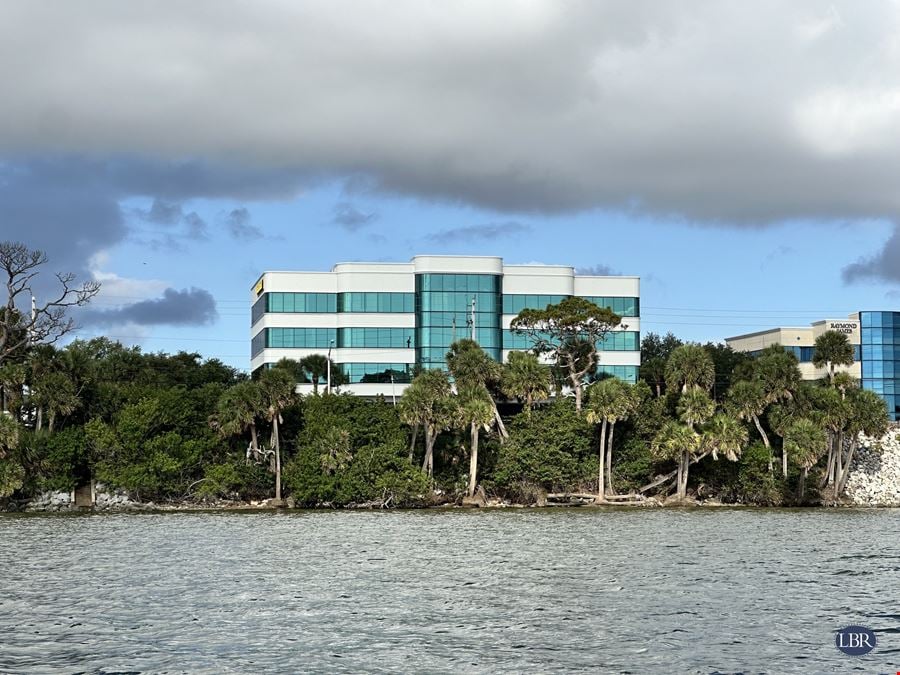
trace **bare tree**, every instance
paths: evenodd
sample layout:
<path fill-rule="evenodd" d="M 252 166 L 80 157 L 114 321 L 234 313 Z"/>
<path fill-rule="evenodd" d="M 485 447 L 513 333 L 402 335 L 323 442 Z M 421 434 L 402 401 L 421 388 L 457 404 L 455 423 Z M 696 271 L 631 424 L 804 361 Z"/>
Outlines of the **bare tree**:
<path fill-rule="evenodd" d="M 99 292 L 100 282 L 92 281 L 83 282 L 79 287 L 75 284 L 76 275 L 72 273 L 59 273 L 55 275 L 61 287 L 49 302 L 34 305 L 32 283 L 48 259 L 44 251 L 29 249 L 23 242 L 0 242 L 0 278 L 4 279 L 7 297 L 6 303 L 0 310 L 0 367 L 12 355 L 23 350 L 28 344 L 41 343 L 52 344 L 76 327 L 74 320 L 66 316 L 68 308 L 85 304 Z"/>

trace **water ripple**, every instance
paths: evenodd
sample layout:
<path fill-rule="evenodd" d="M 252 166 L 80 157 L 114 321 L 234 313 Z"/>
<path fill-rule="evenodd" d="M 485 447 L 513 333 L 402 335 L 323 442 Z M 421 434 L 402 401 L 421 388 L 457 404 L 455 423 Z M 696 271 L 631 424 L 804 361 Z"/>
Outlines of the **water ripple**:
<path fill-rule="evenodd" d="M 828 511 L 726 510 L 686 512 L 578 509 L 487 511 L 106 514 L 93 516 L 1 515 L 0 525 L 0 673 L 18 673 L 508 672 L 701 673 L 888 672 L 888 660 L 900 650 L 896 597 L 889 590 L 900 587 L 900 572 L 893 562 L 900 558 L 900 516 L 888 510 Z M 879 649 L 867 656 L 850 660 L 833 647 L 833 630 L 852 623 L 877 626 Z"/>

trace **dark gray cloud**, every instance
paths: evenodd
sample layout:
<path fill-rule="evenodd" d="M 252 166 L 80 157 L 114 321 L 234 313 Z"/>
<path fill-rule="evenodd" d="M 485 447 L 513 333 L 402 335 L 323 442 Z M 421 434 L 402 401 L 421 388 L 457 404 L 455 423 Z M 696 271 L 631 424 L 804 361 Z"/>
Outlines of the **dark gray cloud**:
<path fill-rule="evenodd" d="M 133 324 L 144 326 L 169 325 L 184 326 L 202 326 L 214 323 L 218 317 L 215 300 L 207 290 L 192 287 L 188 289 L 178 290 L 170 288 L 165 290 L 161 298 L 141 301 L 116 309 L 104 310 L 86 309 L 78 313 L 78 323 L 87 326 L 107 327 L 112 325 Z"/>
<path fill-rule="evenodd" d="M 429 241 L 442 244 L 457 243 L 463 243 L 473 240 L 496 240 L 501 238 L 529 232 L 532 228 L 528 225 L 513 221 L 490 223 L 446 229 L 435 233 L 430 234 L 426 237 Z"/>
<path fill-rule="evenodd" d="M 598 264 L 592 266 L 576 268 L 576 274 L 590 276 L 607 276 L 615 274 L 614 270 L 609 266 L 605 264 Z"/>
<path fill-rule="evenodd" d="M 251 215 L 249 211 L 246 207 L 241 207 L 231 210 L 225 217 L 224 221 L 226 229 L 233 238 L 243 241 L 251 241 L 261 239 L 265 236 L 261 229 L 251 223 Z"/>
<path fill-rule="evenodd" d="M 179 238 L 199 241 L 208 239 L 208 232 L 207 225 L 203 218 L 194 211 L 186 212 L 183 205 L 178 202 L 171 202 L 157 198 L 153 200 L 150 209 L 136 209 L 135 213 L 141 219 L 150 223 L 166 226 L 181 226 L 183 231 L 177 234 L 166 232 L 160 237 L 152 238 L 145 243 L 155 249 L 181 250 L 183 247 L 179 241 Z"/>
<path fill-rule="evenodd" d="M 355 6 L 311 1 L 235 3 L 223 14 L 220 1 L 130 4 L 128 12 L 110 11 L 107 0 L 84 0 L 78 3 L 0 3 L 0 88 L 17 93 L 4 101 L 0 156 L 62 152 L 120 159 L 97 161 L 113 192 L 177 201 L 204 195 L 246 202 L 254 195 L 295 194 L 299 183 L 346 176 L 363 189 L 479 206 L 510 214 L 604 208 L 709 225 L 757 227 L 796 220 L 900 219 L 900 60 L 895 38 L 900 6 L 893 2 L 841 0 L 698 0 L 691 2 L 596 0 L 424 4 L 417 0 L 394 0 L 388 13 L 377 3 Z M 61 73 L 79 73 L 78 97 Z"/>
<path fill-rule="evenodd" d="M 843 269 L 842 274 L 844 281 L 848 283 L 857 282 L 868 279 L 878 279 L 895 282 L 900 282 L 900 228 L 895 227 L 894 231 L 885 244 L 881 252 L 867 258 L 862 258 L 855 263 L 849 265 Z"/>
<path fill-rule="evenodd" d="M 379 216 L 376 212 L 365 213 L 349 202 L 340 202 L 334 206 L 333 213 L 332 223 L 341 227 L 349 232 L 355 232 L 377 220 Z"/>
<path fill-rule="evenodd" d="M 154 199 L 149 210 L 139 210 L 139 216 L 145 220 L 151 222 L 166 225 L 173 225 L 181 221 L 184 215 L 182 205 L 178 203 L 169 202 L 159 199 Z"/>

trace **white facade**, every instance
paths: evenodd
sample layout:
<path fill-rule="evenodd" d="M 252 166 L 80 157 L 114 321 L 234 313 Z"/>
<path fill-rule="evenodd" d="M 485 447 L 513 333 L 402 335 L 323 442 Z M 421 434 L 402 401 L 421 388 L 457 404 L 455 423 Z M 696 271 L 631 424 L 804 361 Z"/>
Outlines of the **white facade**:
<path fill-rule="evenodd" d="M 510 350 L 528 348 L 509 332 L 510 322 L 524 306 L 541 308 L 569 296 L 582 296 L 607 305 L 624 317 L 616 335 L 601 352 L 600 369 L 627 379 L 636 379 L 640 358 L 639 277 L 576 275 L 572 266 L 506 265 L 499 257 L 417 256 L 408 263 L 339 263 L 329 272 L 264 272 L 251 291 L 253 310 L 251 334 L 251 367 L 253 371 L 284 358 L 299 360 L 310 354 L 329 354 L 334 367 L 346 371 L 351 381 L 340 389 L 358 395 L 400 396 L 415 365 L 435 368 L 453 339 L 471 336 L 474 316 L 476 339 L 492 357 L 505 360 Z M 299 384 L 301 394 L 312 390 L 313 384 Z"/>
<path fill-rule="evenodd" d="M 858 351 L 861 343 L 861 332 L 859 314 L 854 312 L 846 319 L 827 319 L 816 322 L 807 327 L 783 327 L 727 338 L 725 343 L 737 352 L 755 353 L 775 343 L 791 349 L 797 355 L 802 378 L 806 380 L 817 380 L 828 376 L 826 367 L 816 368 L 812 362 L 812 354 L 816 339 L 823 333 L 830 330 L 837 330 L 847 335 L 849 341 Z M 835 372 L 844 372 L 856 378 L 861 378 L 861 365 L 858 357 L 851 366 L 835 366 Z"/>

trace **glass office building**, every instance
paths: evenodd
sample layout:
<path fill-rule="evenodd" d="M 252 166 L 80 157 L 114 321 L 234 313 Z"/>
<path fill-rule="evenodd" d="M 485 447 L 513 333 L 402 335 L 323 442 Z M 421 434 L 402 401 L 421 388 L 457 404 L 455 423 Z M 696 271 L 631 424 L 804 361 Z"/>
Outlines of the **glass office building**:
<path fill-rule="evenodd" d="M 861 379 L 862 387 L 873 391 L 882 396 L 886 402 L 892 420 L 897 421 L 900 417 L 900 350 L 900 312 L 888 311 L 863 311 L 859 313 L 861 328 Z"/>
<path fill-rule="evenodd" d="M 254 372 L 283 358 L 300 359 L 311 353 L 328 355 L 348 383 L 341 390 L 361 395 L 399 395 L 418 368 L 446 368 L 445 355 L 454 340 L 472 336 L 492 358 L 502 362 L 511 350 L 530 349 L 528 339 L 509 330 L 511 320 L 524 308 L 542 308 L 572 296 L 584 297 L 623 316 L 622 325 L 597 347 L 600 354 L 598 373 L 636 382 L 640 360 L 640 312 L 638 277 L 577 275 L 571 267 L 542 265 L 507 265 L 497 257 L 418 256 L 408 263 L 341 263 L 328 272 L 265 272 L 252 289 L 251 365 Z M 302 392 L 312 384 L 299 385 Z"/>
<path fill-rule="evenodd" d="M 838 372 L 845 372 L 858 379 L 862 388 L 876 392 L 885 400 L 891 420 L 900 421 L 900 359 L 895 358 L 900 352 L 900 312 L 890 311 L 861 311 L 849 315 L 848 319 L 827 319 L 812 324 L 808 327 L 783 327 L 727 338 L 726 343 L 736 350 L 756 354 L 770 344 L 779 344 L 797 355 L 803 379 L 816 380 L 826 376 L 825 368 L 816 368 L 813 362 L 815 337 L 828 330 L 835 330 L 846 334 L 850 343 L 854 346 L 854 363 L 850 366 L 837 366 Z"/>

